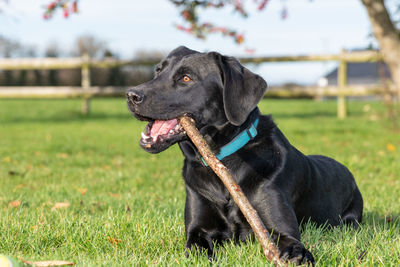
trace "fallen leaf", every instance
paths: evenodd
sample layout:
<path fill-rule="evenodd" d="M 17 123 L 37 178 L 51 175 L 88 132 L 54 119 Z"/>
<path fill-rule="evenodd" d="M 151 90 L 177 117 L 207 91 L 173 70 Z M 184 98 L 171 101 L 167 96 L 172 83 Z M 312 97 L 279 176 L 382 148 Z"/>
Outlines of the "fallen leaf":
<path fill-rule="evenodd" d="M 388 145 L 387 143 L 387 150 L 392 152 L 396 150 L 395 146 L 393 144 L 389 143 Z"/>
<path fill-rule="evenodd" d="M 77 188 L 77 190 L 82 194 L 80 195 L 85 195 L 87 191 L 87 188 Z"/>
<path fill-rule="evenodd" d="M 33 170 L 33 165 L 29 163 L 26 165 L 26 169 L 29 171 Z"/>
<path fill-rule="evenodd" d="M 101 168 L 105 170 L 110 170 L 112 167 L 109 165 L 102 165 Z"/>
<path fill-rule="evenodd" d="M 388 215 L 390 216 L 385 216 L 386 221 L 387 223 L 391 223 L 395 221 L 396 221 L 397 217 L 393 216 L 392 216 Z"/>
<path fill-rule="evenodd" d="M 130 207 L 126 204 L 125 209 L 126 212 L 130 212 L 131 211 Z"/>
<path fill-rule="evenodd" d="M 9 205 L 15 208 L 20 206 L 21 204 L 20 200 L 16 200 L 11 202 L 10 201 Z"/>
<path fill-rule="evenodd" d="M 37 232 L 35 231 L 39 231 L 39 226 L 37 225 L 35 225 L 31 227 L 31 230 Z"/>
<path fill-rule="evenodd" d="M 17 184 L 19 185 L 15 186 L 14 190 L 17 189 L 23 188 L 27 185 L 25 184 Z"/>
<path fill-rule="evenodd" d="M 55 155 L 59 158 L 63 158 L 64 159 L 68 158 L 68 154 L 66 153 L 59 153 Z"/>
<path fill-rule="evenodd" d="M 26 261 L 21 259 L 22 262 L 26 264 L 39 267 L 56 266 L 70 266 L 75 265 L 75 263 L 66 261 L 61 261 L 57 260 L 51 261 L 40 261 L 36 262 Z"/>
<path fill-rule="evenodd" d="M 119 245 L 117 244 L 121 241 L 115 238 L 109 237 L 107 238 L 110 243 L 114 245 Z"/>
<path fill-rule="evenodd" d="M 96 202 L 91 204 L 94 205 L 92 206 L 99 208 L 105 203 L 103 202 Z"/>
<path fill-rule="evenodd" d="M 120 195 L 115 193 L 109 193 L 109 195 L 117 199 L 120 199 Z"/>
<path fill-rule="evenodd" d="M 59 203 L 55 203 L 55 204 L 52 208 L 51 210 L 53 211 L 57 209 L 66 208 L 67 208 L 71 205 L 67 202 L 57 202 Z"/>

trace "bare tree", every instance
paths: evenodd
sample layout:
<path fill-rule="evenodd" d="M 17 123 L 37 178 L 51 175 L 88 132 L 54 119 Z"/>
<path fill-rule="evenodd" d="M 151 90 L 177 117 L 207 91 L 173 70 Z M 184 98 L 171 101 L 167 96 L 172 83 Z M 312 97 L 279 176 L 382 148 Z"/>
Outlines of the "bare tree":
<path fill-rule="evenodd" d="M 77 56 L 81 56 L 87 53 L 90 57 L 95 58 L 100 58 L 104 56 L 106 50 L 106 45 L 105 41 L 99 39 L 94 36 L 90 35 L 83 35 L 79 37 L 78 37 L 75 43 L 73 51 L 72 50 L 73 55 Z"/>
<path fill-rule="evenodd" d="M 19 52 L 21 49 L 21 44 L 16 41 L 0 36 L 0 55 L 3 57 L 7 58 L 17 56 Z"/>
<path fill-rule="evenodd" d="M 234 39 L 236 43 L 241 44 L 245 38 L 235 30 L 228 27 L 218 27 L 209 22 L 202 22 L 200 19 L 201 12 L 205 9 L 218 9 L 231 8 L 245 18 L 249 16 L 249 12 L 246 9 L 248 2 L 256 5 L 259 11 L 263 11 L 271 0 L 255 0 L 251 1 L 241 0 L 168 0 L 179 10 L 179 14 L 188 25 L 177 25 L 178 29 L 189 33 L 199 38 L 203 38 L 207 35 L 213 33 L 219 33 Z M 389 67 L 397 93 L 399 103 L 400 101 L 400 34 L 397 26 L 399 26 L 390 15 L 386 5 L 389 1 L 400 11 L 400 5 L 397 0 L 392 2 L 389 0 L 360 0 L 367 10 L 372 26 L 374 34 L 380 46 L 384 58 Z M 57 0 L 50 3 L 45 10 L 45 13 L 49 19 L 54 11 L 60 8 L 71 10 L 76 13 L 78 0 L 67 0 L 59 1 Z M 283 5 L 281 15 L 284 19 L 287 15 L 286 5 Z"/>

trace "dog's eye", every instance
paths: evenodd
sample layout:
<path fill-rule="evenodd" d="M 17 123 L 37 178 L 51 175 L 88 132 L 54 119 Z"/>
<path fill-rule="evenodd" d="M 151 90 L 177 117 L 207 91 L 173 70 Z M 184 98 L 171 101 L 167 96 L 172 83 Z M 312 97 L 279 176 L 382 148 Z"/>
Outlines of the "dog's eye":
<path fill-rule="evenodd" d="M 192 80 L 188 75 L 184 75 L 182 78 L 182 81 L 185 82 L 190 82 Z"/>

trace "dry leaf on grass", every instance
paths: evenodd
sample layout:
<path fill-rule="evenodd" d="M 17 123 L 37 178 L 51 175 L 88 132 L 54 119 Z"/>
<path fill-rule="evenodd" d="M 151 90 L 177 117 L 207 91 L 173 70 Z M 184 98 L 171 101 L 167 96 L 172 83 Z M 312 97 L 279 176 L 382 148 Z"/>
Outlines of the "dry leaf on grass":
<path fill-rule="evenodd" d="M 55 203 L 55 204 L 52 208 L 51 210 L 53 211 L 57 209 L 66 208 L 68 208 L 70 205 L 70 203 L 66 202 L 57 202 L 59 203 Z"/>
<path fill-rule="evenodd" d="M 119 194 L 115 193 L 111 193 L 110 191 L 109 195 L 114 198 L 119 199 L 121 198 Z"/>
<path fill-rule="evenodd" d="M 77 190 L 82 194 L 80 195 L 85 195 L 87 191 L 87 188 L 77 188 Z"/>
<path fill-rule="evenodd" d="M 131 210 L 129 206 L 129 205 L 126 204 L 125 209 L 126 212 L 130 212 Z"/>
<path fill-rule="evenodd" d="M 387 150 L 392 152 L 396 150 L 395 146 L 393 144 L 389 143 L 388 145 L 387 143 Z"/>
<path fill-rule="evenodd" d="M 59 158 L 63 158 L 64 159 L 68 158 L 69 155 L 66 153 L 59 153 L 55 155 Z"/>
<path fill-rule="evenodd" d="M 16 200 L 9 203 L 10 206 L 15 208 L 20 206 L 21 205 L 21 201 L 20 200 Z"/>
<path fill-rule="evenodd" d="M 109 237 L 107 237 L 108 241 L 112 244 L 115 245 L 119 245 L 117 244 L 121 241 L 115 238 Z"/>
<path fill-rule="evenodd" d="M 45 261 L 33 262 L 22 260 L 21 261 L 26 264 L 39 267 L 57 266 L 70 266 L 75 265 L 75 263 L 66 261 L 60 261 L 56 260 L 52 261 Z"/>
<path fill-rule="evenodd" d="M 25 184 L 17 184 L 19 185 L 15 186 L 14 190 L 17 189 L 23 188 L 27 185 Z"/>

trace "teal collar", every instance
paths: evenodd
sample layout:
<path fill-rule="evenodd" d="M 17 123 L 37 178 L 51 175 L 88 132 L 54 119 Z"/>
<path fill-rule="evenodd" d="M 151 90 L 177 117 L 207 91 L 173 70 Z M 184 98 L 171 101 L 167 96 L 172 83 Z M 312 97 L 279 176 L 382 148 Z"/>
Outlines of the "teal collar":
<path fill-rule="evenodd" d="M 225 145 L 221 148 L 219 154 L 216 155 L 217 159 L 220 160 L 236 152 L 248 143 L 248 142 L 256 137 L 258 133 L 256 129 L 259 121 L 259 118 L 257 117 L 254 122 L 250 124 L 248 128 L 247 128 L 235 137 L 232 141 Z M 208 166 L 208 165 L 203 158 L 201 156 L 201 160 L 204 166 Z"/>

